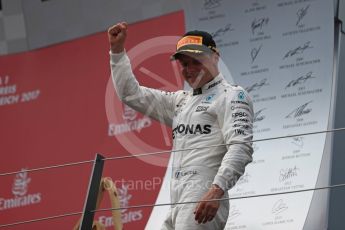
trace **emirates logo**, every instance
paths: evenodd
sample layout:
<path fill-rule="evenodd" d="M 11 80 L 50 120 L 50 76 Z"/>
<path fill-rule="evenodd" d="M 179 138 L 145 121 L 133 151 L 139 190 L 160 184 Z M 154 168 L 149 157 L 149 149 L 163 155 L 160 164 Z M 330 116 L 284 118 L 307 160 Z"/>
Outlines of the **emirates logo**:
<path fill-rule="evenodd" d="M 29 178 L 28 173 L 25 168 L 15 175 L 14 181 L 12 185 L 12 191 L 13 197 L 11 198 L 1 198 L 0 196 L 0 211 L 17 208 L 37 204 L 41 202 L 42 198 L 42 194 L 40 193 L 34 193 L 32 194 L 28 193 L 28 186 L 31 181 L 31 178 Z"/>

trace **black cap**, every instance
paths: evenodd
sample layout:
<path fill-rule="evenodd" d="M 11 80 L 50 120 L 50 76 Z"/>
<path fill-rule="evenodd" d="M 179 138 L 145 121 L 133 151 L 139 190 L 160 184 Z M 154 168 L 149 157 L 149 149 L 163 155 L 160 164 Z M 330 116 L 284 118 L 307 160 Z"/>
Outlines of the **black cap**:
<path fill-rule="evenodd" d="M 214 42 L 212 35 L 204 31 L 203 31 L 193 30 L 195 31 L 190 31 L 183 35 L 183 37 L 179 40 L 177 44 L 176 51 L 172 56 L 171 58 L 173 59 L 177 59 L 179 54 L 186 52 L 193 53 L 209 53 L 214 52 L 218 53 L 218 49 L 217 51 L 215 40 Z"/>

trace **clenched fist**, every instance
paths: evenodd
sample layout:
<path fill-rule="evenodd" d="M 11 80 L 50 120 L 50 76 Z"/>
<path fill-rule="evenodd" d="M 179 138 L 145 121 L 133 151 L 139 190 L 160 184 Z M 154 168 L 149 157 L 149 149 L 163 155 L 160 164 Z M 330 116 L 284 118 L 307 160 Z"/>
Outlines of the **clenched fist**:
<path fill-rule="evenodd" d="M 111 52 L 114 53 L 119 53 L 123 51 L 124 49 L 124 44 L 126 39 L 127 31 L 127 23 L 125 22 L 120 22 L 122 23 L 117 23 L 117 24 L 113 26 L 108 29 L 108 35 L 110 46 Z"/>

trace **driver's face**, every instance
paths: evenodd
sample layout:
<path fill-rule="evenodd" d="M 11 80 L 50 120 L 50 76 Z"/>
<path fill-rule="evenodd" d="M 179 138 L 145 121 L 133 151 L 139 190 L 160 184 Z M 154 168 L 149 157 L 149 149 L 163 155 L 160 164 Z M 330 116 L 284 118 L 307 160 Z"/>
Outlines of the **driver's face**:
<path fill-rule="evenodd" d="M 212 54 L 191 54 L 187 53 L 189 54 L 181 54 L 178 59 L 179 62 L 181 66 L 182 71 L 182 75 L 187 83 L 194 89 L 202 87 L 202 86 L 208 82 L 213 79 L 213 75 L 211 73 L 215 63 L 214 62 Z"/>

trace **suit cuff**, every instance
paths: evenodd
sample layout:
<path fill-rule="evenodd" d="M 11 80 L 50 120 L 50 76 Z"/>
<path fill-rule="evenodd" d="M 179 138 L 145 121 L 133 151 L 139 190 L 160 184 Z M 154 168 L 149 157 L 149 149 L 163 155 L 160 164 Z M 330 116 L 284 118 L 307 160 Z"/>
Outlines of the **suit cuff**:
<path fill-rule="evenodd" d="M 216 175 L 213 181 L 213 184 L 215 184 L 219 186 L 224 192 L 225 193 L 233 186 L 229 186 L 229 184 L 230 184 L 228 180 L 222 176 L 218 175 Z"/>
<path fill-rule="evenodd" d="M 125 49 L 123 52 L 119 53 L 113 53 L 110 51 L 109 50 L 110 59 L 112 63 L 116 63 L 120 61 L 125 55 L 126 54 Z"/>

